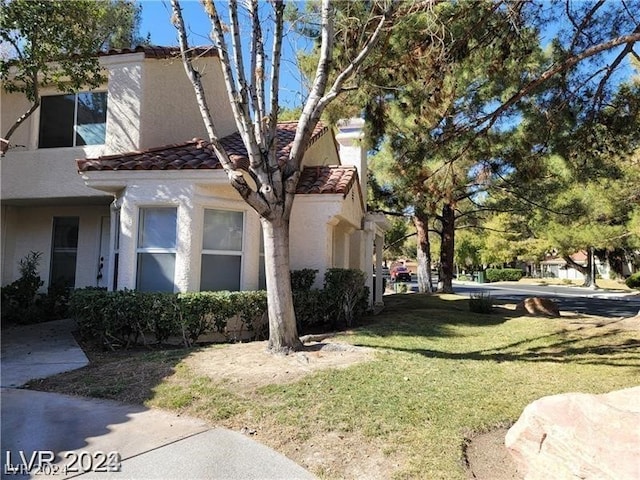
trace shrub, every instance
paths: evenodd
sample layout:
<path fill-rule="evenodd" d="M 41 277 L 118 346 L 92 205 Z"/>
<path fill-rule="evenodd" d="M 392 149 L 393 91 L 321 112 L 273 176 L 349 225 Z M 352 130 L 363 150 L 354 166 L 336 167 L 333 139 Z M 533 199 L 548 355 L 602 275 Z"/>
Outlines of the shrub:
<path fill-rule="evenodd" d="M 485 314 L 491 313 L 493 309 L 493 304 L 492 297 L 487 294 L 480 293 L 471 295 L 469 302 L 469 309 L 471 312 Z"/>
<path fill-rule="evenodd" d="M 15 281 L 1 288 L 2 316 L 2 320 L 5 321 L 21 323 L 30 323 L 45 319 L 40 317 L 43 313 L 36 303 L 39 289 L 44 283 L 38 274 L 38 267 L 42 253 L 33 251 L 19 261 L 19 265 L 20 277 Z"/>
<path fill-rule="evenodd" d="M 202 292 L 181 294 L 142 292 L 127 290 L 111 292 L 102 289 L 88 288 L 74 291 L 70 301 L 70 311 L 77 321 L 82 332 L 98 339 L 108 348 L 125 347 L 140 343 L 147 345 L 151 341 L 146 337 L 151 334 L 154 341 L 159 343 L 166 342 L 171 336 L 181 336 L 185 346 L 190 346 L 206 333 L 215 332 L 226 334 L 228 320 L 236 315 L 241 319 L 243 327 L 257 335 L 261 333 L 253 324 L 266 310 L 266 292 Z"/>
<path fill-rule="evenodd" d="M 507 268 L 503 269 L 486 269 L 486 279 L 488 282 L 509 281 L 517 281 L 521 279 L 523 275 L 523 271 L 520 269 L 516 269 Z"/>
<path fill-rule="evenodd" d="M 312 269 L 303 269 L 291 271 L 291 287 L 294 292 L 303 291 L 310 291 L 317 276 L 318 270 Z"/>
<path fill-rule="evenodd" d="M 343 319 L 349 328 L 356 319 L 366 311 L 367 305 L 368 290 L 365 285 L 365 273 L 357 269 L 351 269 L 331 268 L 325 273 L 324 284 L 324 289 L 327 301 L 325 314 L 333 318 L 335 323 Z"/>
<path fill-rule="evenodd" d="M 640 272 L 636 272 L 630 276 L 625 280 L 625 284 L 630 288 L 636 289 L 640 289 Z"/>

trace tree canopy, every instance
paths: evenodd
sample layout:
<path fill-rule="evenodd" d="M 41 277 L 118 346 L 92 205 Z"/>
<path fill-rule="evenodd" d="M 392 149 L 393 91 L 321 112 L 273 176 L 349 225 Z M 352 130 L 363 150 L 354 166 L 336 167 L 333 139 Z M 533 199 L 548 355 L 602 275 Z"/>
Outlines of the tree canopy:
<path fill-rule="evenodd" d="M 599 171 L 597 149 L 590 137 L 620 127 L 611 146 L 622 154 L 634 146 L 629 133 L 623 134 L 624 118 L 616 128 L 605 114 L 628 65 L 626 58 L 635 55 L 634 46 L 640 39 L 640 30 L 632 13 L 640 7 L 637 2 L 534 2 L 483 1 L 437 4 L 427 12 L 420 12 L 395 23 L 377 57 L 371 56 L 356 93 L 352 96 L 353 104 L 364 110 L 374 141 L 383 142 L 384 162 L 377 162 L 379 181 L 400 203 L 398 208 L 414 212 L 419 237 L 421 228 L 433 229 L 442 236 L 440 259 L 442 288 L 450 291 L 453 272 L 455 231 L 459 227 L 478 227 L 490 209 L 507 208 L 485 201 L 491 195 L 503 195 L 512 206 L 517 202 L 528 210 L 545 205 L 557 182 L 540 177 L 543 170 L 539 157 L 552 154 L 578 168 L 582 160 L 567 154 L 571 139 L 583 154 L 585 146 L 593 147 L 592 171 Z M 422 243 L 424 254 L 418 260 L 427 261 L 428 243 Z M 536 115 L 537 122 L 522 120 Z M 536 221 L 546 221 L 542 213 Z"/>

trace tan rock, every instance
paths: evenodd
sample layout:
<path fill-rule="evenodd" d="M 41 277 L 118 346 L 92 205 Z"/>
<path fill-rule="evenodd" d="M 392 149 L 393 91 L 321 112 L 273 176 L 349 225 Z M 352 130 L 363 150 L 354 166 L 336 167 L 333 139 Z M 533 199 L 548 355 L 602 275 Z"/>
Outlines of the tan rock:
<path fill-rule="evenodd" d="M 505 444 L 518 466 L 518 471 L 524 473 L 525 480 L 569 479 L 627 480 L 640 479 L 640 386 L 601 395 L 573 393 L 544 397 L 527 406 L 519 419 L 508 432 L 505 438 Z"/>
<path fill-rule="evenodd" d="M 560 317 L 560 312 L 556 303 L 548 298 L 538 297 L 531 297 L 525 299 L 516 306 L 516 312 L 526 313 L 528 315 L 554 317 Z"/>

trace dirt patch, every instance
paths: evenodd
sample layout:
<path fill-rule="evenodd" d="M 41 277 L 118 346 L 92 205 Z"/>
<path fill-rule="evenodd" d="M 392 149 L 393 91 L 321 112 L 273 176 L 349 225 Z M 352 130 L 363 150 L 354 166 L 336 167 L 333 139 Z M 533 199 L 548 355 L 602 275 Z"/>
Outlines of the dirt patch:
<path fill-rule="evenodd" d="M 477 480 L 520 480 L 524 477 L 518 470 L 515 462 L 512 458 L 504 444 L 504 439 L 508 429 L 506 428 L 499 428 L 489 432 L 477 435 L 471 438 L 468 443 L 465 452 L 465 458 L 467 465 L 467 478 Z"/>
<path fill-rule="evenodd" d="M 302 439 L 296 429 L 281 426 L 267 418 L 247 417 L 234 418 L 222 423 L 225 427 L 239 431 L 273 448 L 322 478 L 336 478 L 385 480 L 391 477 L 406 461 L 399 452 L 389 450 L 388 445 L 352 432 L 346 434 L 310 427 Z M 210 377 L 217 382 L 223 382 L 235 391 L 251 395 L 256 389 L 266 385 L 292 383 L 313 372 L 333 368 L 344 368 L 374 359 L 374 350 L 331 340 L 331 342 L 309 342 L 303 351 L 288 355 L 274 355 L 267 352 L 267 342 L 255 342 L 207 348 L 189 356 L 183 361 L 196 374 Z"/>
<path fill-rule="evenodd" d="M 290 355 L 274 355 L 267 352 L 267 341 L 230 345 L 205 349 L 191 355 L 185 359 L 185 363 L 197 374 L 227 383 L 240 391 L 252 391 L 264 385 L 292 383 L 315 371 L 331 368 L 343 368 L 373 359 L 373 350 L 334 341 L 330 342 L 313 342 L 306 344 L 304 350 Z"/>

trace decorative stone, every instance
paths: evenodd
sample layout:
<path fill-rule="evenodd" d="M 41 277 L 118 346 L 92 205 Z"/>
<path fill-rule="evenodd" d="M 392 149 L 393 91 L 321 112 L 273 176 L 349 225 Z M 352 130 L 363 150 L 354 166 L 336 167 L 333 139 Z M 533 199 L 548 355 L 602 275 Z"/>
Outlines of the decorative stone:
<path fill-rule="evenodd" d="M 600 395 L 573 393 L 544 397 L 527 406 L 518 420 L 508 432 L 505 438 L 505 445 L 518 465 L 518 471 L 524 474 L 524 480 L 568 479 L 629 480 L 640 478 L 640 386 Z"/>
<path fill-rule="evenodd" d="M 538 316 L 559 317 L 560 313 L 559 309 L 556 303 L 548 298 L 538 297 L 531 297 L 525 299 L 516 306 L 516 312 L 526 313 L 528 315 Z"/>

